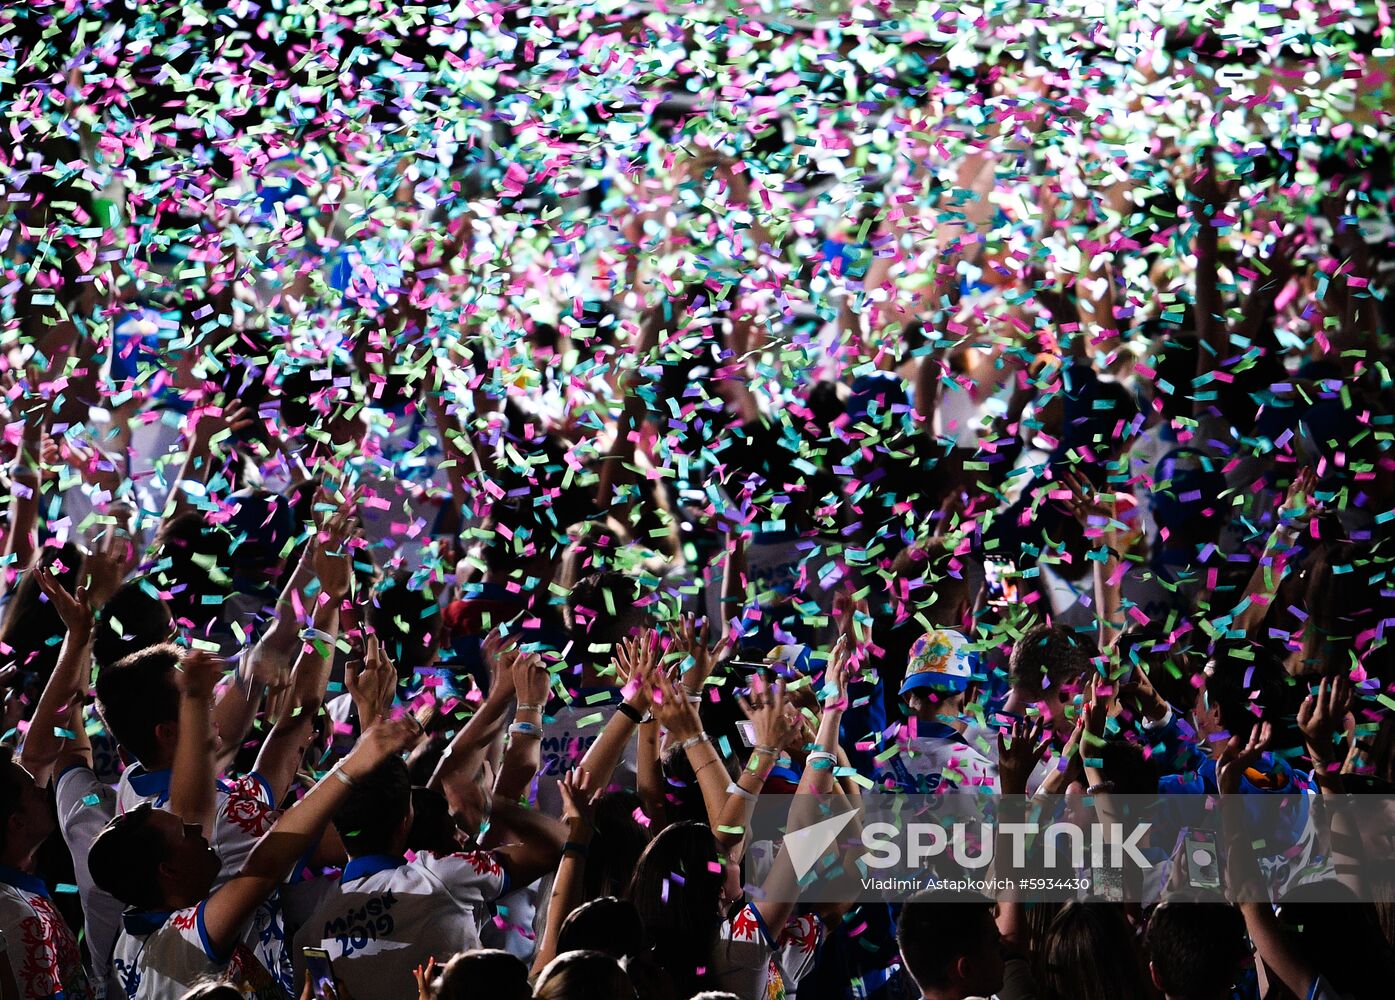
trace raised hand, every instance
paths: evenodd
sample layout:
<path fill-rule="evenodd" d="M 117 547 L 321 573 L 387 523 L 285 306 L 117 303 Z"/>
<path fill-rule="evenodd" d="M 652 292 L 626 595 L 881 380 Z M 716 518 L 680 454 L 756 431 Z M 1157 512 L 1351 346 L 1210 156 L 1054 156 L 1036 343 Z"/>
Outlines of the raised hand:
<path fill-rule="evenodd" d="M 191 439 L 206 447 L 215 445 L 229 436 L 239 434 L 256 424 L 256 414 L 241 401 L 234 398 L 225 407 L 205 406 L 198 409 L 191 415 L 189 434 Z"/>
<path fill-rule="evenodd" d="M 831 651 L 824 675 L 824 682 L 820 692 L 820 699 L 825 710 L 846 710 L 848 703 L 848 683 L 857 647 L 849 636 L 843 634 L 835 643 Z"/>
<path fill-rule="evenodd" d="M 398 719 L 380 720 L 363 733 L 351 752 L 345 757 L 340 766 L 351 779 L 358 780 L 391 755 L 403 752 L 413 746 L 423 735 L 422 725 L 413 717 L 408 715 Z"/>
<path fill-rule="evenodd" d="M 513 660 L 519 655 L 517 648 L 518 634 L 505 637 L 500 628 L 494 628 L 486 636 L 481 645 L 481 659 L 489 672 L 490 680 L 487 697 L 495 702 L 505 701 L 514 696 L 513 676 L 511 668 Z"/>
<path fill-rule="evenodd" d="M 214 689 L 228 665 L 226 660 L 214 653 L 202 650 L 194 650 L 181 657 L 176 680 L 181 692 L 186 697 L 204 700 L 211 699 Z"/>
<path fill-rule="evenodd" d="M 370 634 L 366 639 L 363 660 L 350 662 L 346 667 L 345 685 L 352 698 L 359 717 L 360 727 L 366 729 L 388 714 L 396 690 L 397 676 L 396 668 L 375 635 Z"/>
<path fill-rule="evenodd" d="M 652 701 L 654 718 L 674 737 L 682 741 L 702 733 L 702 727 L 696 706 L 689 702 L 686 693 L 676 679 L 661 671 L 655 671 L 652 677 Z"/>
<path fill-rule="evenodd" d="M 679 619 L 672 631 L 670 650 L 692 660 L 682 667 L 682 680 L 685 688 L 692 693 L 698 693 L 719 662 L 728 645 L 727 641 L 720 638 L 714 646 L 709 641 L 709 623 L 705 618 L 698 625 L 698 619 L 689 613 Z"/>
<path fill-rule="evenodd" d="M 1235 736 L 1231 738 L 1222 752 L 1217 764 L 1217 781 L 1218 791 L 1224 794 L 1239 793 L 1243 773 L 1258 761 L 1272 738 L 1272 725 L 1268 722 L 1263 722 L 1252 729 L 1247 741 Z"/>
<path fill-rule="evenodd" d="M 1304 468 L 1294 478 L 1278 511 L 1279 522 L 1281 526 L 1297 531 L 1302 529 L 1321 509 L 1321 505 L 1314 500 L 1313 492 L 1317 483 L 1316 472 L 1310 468 Z"/>
<path fill-rule="evenodd" d="M 738 702 L 743 712 L 755 728 L 755 743 L 758 748 L 767 748 L 777 751 L 785 745 L 797 726 L 786 710 L 786 692 L 783 680 L 778 680 L 772 685 L 767 685 L 760 674 L 752 676 L 749 698 L 738 695 Z"/>
<path fill-rule="evenodd" d="M 998 732 L 999 759 L 998 768 L 1000 787 L 1003 794 L 1025 794 L 1030 776 L 1049 748 L 1049 740 L 1044 721 L 1040 717 L 1015 720 L 1010 729 Z"/>
<path fill-rule="evenodd" d="M 510 665 L 514 689 L 520 705 L 545 705 L 550 695 L 551 687 L 551 676 L 539 655 L 535 652 L 526 652 L 514 657 Z"/>
<path fill-rule="evenodd" d="M 101 607 L 115 594 L 136 563 L 137 551 L 134 543 L 126 532 L 114 526 L 108 529 L 95 547 L 84 558 L 82 571 L 85 576 L 89 602 L 93 608 Z"/>
<path fill-rule="evenodd" d="M 588 826 L 593 825 L 596 804 L 606 789 L 598 785 L 591 773 L 580 766 L 567 771 L 559 783 L 559 790 L 563 804 L 562 819 L 573 826 L 577 823 L 584 823 Z"/>
<path fill-rule="evenodd" d="M 1300 707 L 1297 718 L 1299 728 L 1303 732 L 1310 756 L 1315 764 L 1327 764 L 1333 760 L 1333 739 L 1338 729 L 1344 725 L 1352 700 L 1352 686 L 1347 676 L 1339 675 L 1321 680 L 1316 693 L 1308 695 Z"/>
<path fill-rule="evenodd" d="M 77 642 L 85 642 L 91 637 L 94 627 L 93 610 L 88 599 L 88 588 L 84 585 L 79 585 L 75 594 L 69 594 L 57 577 L 42 566 L 36 566 L 34 570 L 39 588 L 59 616 L 70 638 Z"/>
<path fill-rule="evenodd" d="M 658 635 L 654 630 L 647 630 L 640 635 L 624 639 L 617 646 L 615 660 L 615 670 L 626 691 L 627 700 L 643 711 L 652 703 L 656 680 L 660 672 L 662 649 Z"/>
<path fill-rule="evenodd" d="M 350 541 L 354 536 L 357 526 L 354 494 L 348 493 L 332 512 L 326 512 L 319 520 L 313 566 L 323 593 L 335 600 L 342 600 L 348 593 L 352 579 L 352 561 L 350 553 Z M 321 499 L 328 499 L 328 494 L 321 492 Z"/>

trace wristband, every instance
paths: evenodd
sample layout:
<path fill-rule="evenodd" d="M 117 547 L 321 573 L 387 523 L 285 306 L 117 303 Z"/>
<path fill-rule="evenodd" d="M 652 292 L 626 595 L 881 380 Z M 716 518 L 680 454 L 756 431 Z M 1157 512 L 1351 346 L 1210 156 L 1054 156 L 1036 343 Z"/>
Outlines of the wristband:
<path fill-rule="evenodd" d="M 305 627 L 299 634 L 301 641 L 313 641 L 331 644 L 335 643 L 335 637 L 327 631 L 312 627 Z"/>
<path fill-rule="evenodd" d="M 332 769 L 329 773 L 350 788 L 354 788 L 357 784 L 348 774 L 344 772 L 341 765 Z"/>
<path fill-rule="evenodd" d="M 758 799 L 758 794 L 742 788 L 737 783 L 733 782 L 727 786 L 727 793 L 736 795 L 747 801 L 754 802 Z"/>
<path fill-rule="evenodd" d="M 678 751 L 685 751 L 703 742 L 708 742 L 710 737 L 704 732 L 700 732 L 699 734 L 681 742 L 678 746 Z"/>
<path fill-rule="evenodd" d="M 518 703 L 516 707 L 516 712 L 535 711 L 542 712 L 544 707 L 542 704 L 532 704 Z"/>
<path fill-rule="evenodd" d="M 700 693 L 685 692 L 689 704 L 694 705 L 700 705 L 702 699 Z"/>
<path fill-rule="evenodd" d="M 806 758 L 806 762 L 808 766 L 816 770 L 825 770 L 832 769 L 837 760 L 837 754 L 826 751 L 813 751 L 808 754 Z"/>
<path fill-rule="evenodd" d="M 777 748 L 770 746 L 757 746 L 752 750 L 756 754 L 767 754 L 773 757 L 779 756 Z"/>
<path fill-rule="evenodd" d="M 509 728 L 510 735 L 525 736 L 536 738 L 541 738 L 542 734 L 540 727 L 534 724 L 525 722 L 515 722 Z"/>
<path fill-rule="evenodd" d="M 638 709 L 626 702 L 622 702 L 618 707 L 617 711 L 622 715 L 637 725 L 644 724 L 652 719 L 652 713 L 647 713 L 641 714 Z"/>
<path fill-rule="evenodd" d="M 582 858 L 586 858 L 589 853 L 588 845 L 572 841 L 566 841 L 561 852 L 565 854 L 569 852 L 573 852 Z"/>
<path fill-rule="evenodd" d="M 1106 792 L 1111 792 L 1114 788 L 1114 782 L 1110 781 L 1103 781 L 1089 786 L 1086 790 L 1087 795 L 1094 795 Z"/>

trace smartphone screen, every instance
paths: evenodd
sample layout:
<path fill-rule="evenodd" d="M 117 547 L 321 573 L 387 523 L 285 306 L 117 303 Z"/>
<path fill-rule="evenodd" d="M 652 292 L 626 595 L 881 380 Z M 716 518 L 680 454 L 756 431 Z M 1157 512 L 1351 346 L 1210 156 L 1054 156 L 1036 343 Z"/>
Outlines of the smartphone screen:
<path fill-rule="evenodd" d="M 984 564 L 986 597 L 987 603 L 993 606 L 1004 606 L 1018 601 L 1018 590 L 1015 565 L 1010 561 L 1002 559 L 987 559 Z"/>
<path fill-rule="evenodd" d="M 304 947 L 303 952 L 307 971 L 310 978 L 314 995 L 319 1000 L 336 1000 L 339 992 L 328 953 L 323 949 Z"/>
<path fill-rule="evenodd" d="M 1214 890 L 1220 890 L 1221 884 L 1218 850 L 1214 833 L 1207 830 L 1188 830 L 1184 840 L 1184 849 L 1188 884 L 1193 887 Z"/>
<path fill-rule="evenodd" d="M 749 720 L 741 720 L 736 723 L 736 727 L 745 747 L 752 748 L 756 746 L 756 740 L 755 727 L 754 723 Z"/>

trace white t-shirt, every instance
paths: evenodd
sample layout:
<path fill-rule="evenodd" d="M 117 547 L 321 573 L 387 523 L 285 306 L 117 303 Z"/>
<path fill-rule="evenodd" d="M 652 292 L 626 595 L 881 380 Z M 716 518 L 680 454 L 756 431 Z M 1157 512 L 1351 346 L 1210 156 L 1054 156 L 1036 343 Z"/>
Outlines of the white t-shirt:
<path fill-rule="evenodd" d="M 748 903 L 734 918 L 723 925 L 715 950 L 710 977 L 714 980 L 714 989 L 732 992 L 742 1000 L 793 1000 L 798 983 L 812 967 L 824 932 L 822 921 L 817 916 L 809 914 L 794 917 L 785 926 L 778 941 L 773 938 L 754 905 Z"/>
<path fill-rule="evenodd" d="M 500 896 L 507 886 L 507 877 L 494 856 L 483 851 L 439 856 L 419 853 L 412 861 L 381 855 L 355 858 L 346 867 L 336 891 L 332 891 L 295 936 L 293 955 L 297 965 L 297 981 L 303 981 L 302 948 L 317 947 L 327 951 L 339 981 L 354 1000 L 397 1000 L 412 987 L 414 970 L 433 956 L 442 963 L 455 954 L 479 946 L 479 927 L 486 914 L 486 904 Z"/>
<path fill-rule="evenodd" d="M 251 774 L 242 778 L 217 782 L 214 828 L 209 842 L 222 861 L 216 887 L 240 871 L 256 842 L 271 828 L 278 816 L 270 787 L 259 775 Z M 162 810 L 168 810 L 171 771 L 147 772 L 137 763 L 123 771 L 117 787 L 116 813 L 120 816 L 146 802 Z"/>
<path fill-rule="evenodd" d="M 198 905 L 166 913 L 126 911 L 113 958 L 114 974 L 128 1000 L 178 1000 L 187 990 L 205 977 L 214 976 L 224 977 L 245 994 L 274 997 L 277 989 L 266 972 L 243 944 L 236 946 L 230 956 L 216 954 L 209 939 L 204 922 L 205 901 Z"/>
<path fill-rule="evenodd" d="M 969 792 L 990 788 L 996 792 L 998 788 L 997 766 L 995 762 L 961 737 L 956 735 L 920 735 L 906 740 L 897 759 L 900 768 L 912 777 L 917 791 L 928 794 L 939 790 L 948 783 L 960 791 Z"/>
<path fill-rule="evenodd" d="M 75 766 L 65 770 L 56 778 L 55 789 L 60 828 L 73 860 L 75 877 L 83 910 L 85 934 L 91 961 L 93 984 L 97 993 L 105 995 L 111 968 L 111 955 L 120 930 L 121 903 L 93 884 L 87 862 L 91 846 L 102 829 L 115 815 L 116 793 L 110 786 L 102 783 L 89 767 Z"/>
<path fill-rule="evenodd" d="M 76 939 L 49 897 L 43 881 L 36 876 L 6 868 L 0 868 L 0 929 L 4 932 L 8 959 L 22 1000 L 45 1000 L 59 996 L 66 1000 L 85 1000 L 92 995 Z"/>

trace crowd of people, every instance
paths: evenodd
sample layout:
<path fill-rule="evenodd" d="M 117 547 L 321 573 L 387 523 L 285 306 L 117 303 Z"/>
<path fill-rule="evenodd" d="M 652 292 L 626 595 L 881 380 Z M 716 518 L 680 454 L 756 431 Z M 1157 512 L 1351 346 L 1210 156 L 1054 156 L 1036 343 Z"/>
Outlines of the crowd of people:
<path fill-rule="evenodd" d="M 1089 92 L 1007 48 L 979 67 L 877 63 L 845 24 L 782 56 L 791 29 L 745 19 L 723 40 L 722 67 L 772 66 L 736 83 L 704 67 L 719 28 L 664 11 L 498 12 L 452 47 L 447 26 L 373 4 L 152 7 L 70 2 L 4 14 L 3 437 L 3 763 L 0 767 L 0 998 L 219 998 L 610 1000 L 1041 997 L 1045 1000 L 1349 1000 L 1389 996 L 1395 977 L 1395 824 L 1343 822 L 1342 802 L 1390 796 L 1395 778 L 1392 389 L 1387 121 L 1250 145 L 1149 127 L 1183 66 L 1225 61 L 1212 38 L 1172 34 Z M 1157 890 L 1090 884 L 1059 900 L 937 889 L 899 901 L 805 899 L 784 842 L 752 834 L 757 802 L 952 794 L 1077 798 L 1093 809 L 1118 796 L 1280 796 L 1302 808 L 1281 842 L 1256 845 L 1233 827 L 1214 881 L 1169 844 L 1154 843 Z M 641 52 L 668 96 L 591 104 L 586 86 Z M 542 67 L 585 108 L 581 131 L 507 97 Z M 803 90 L 812 109 L 863 71 L 874 96 L 812 126 L 776 97 Z M 691 126 L 716 114 L 682 79 L 746 114 L 742 143 Z M 1378 56 L 1356 44 L 1345 79 L 1388 95 Z M 467 139 L 467 114 L 488 122 L 489 142 Z"/>

